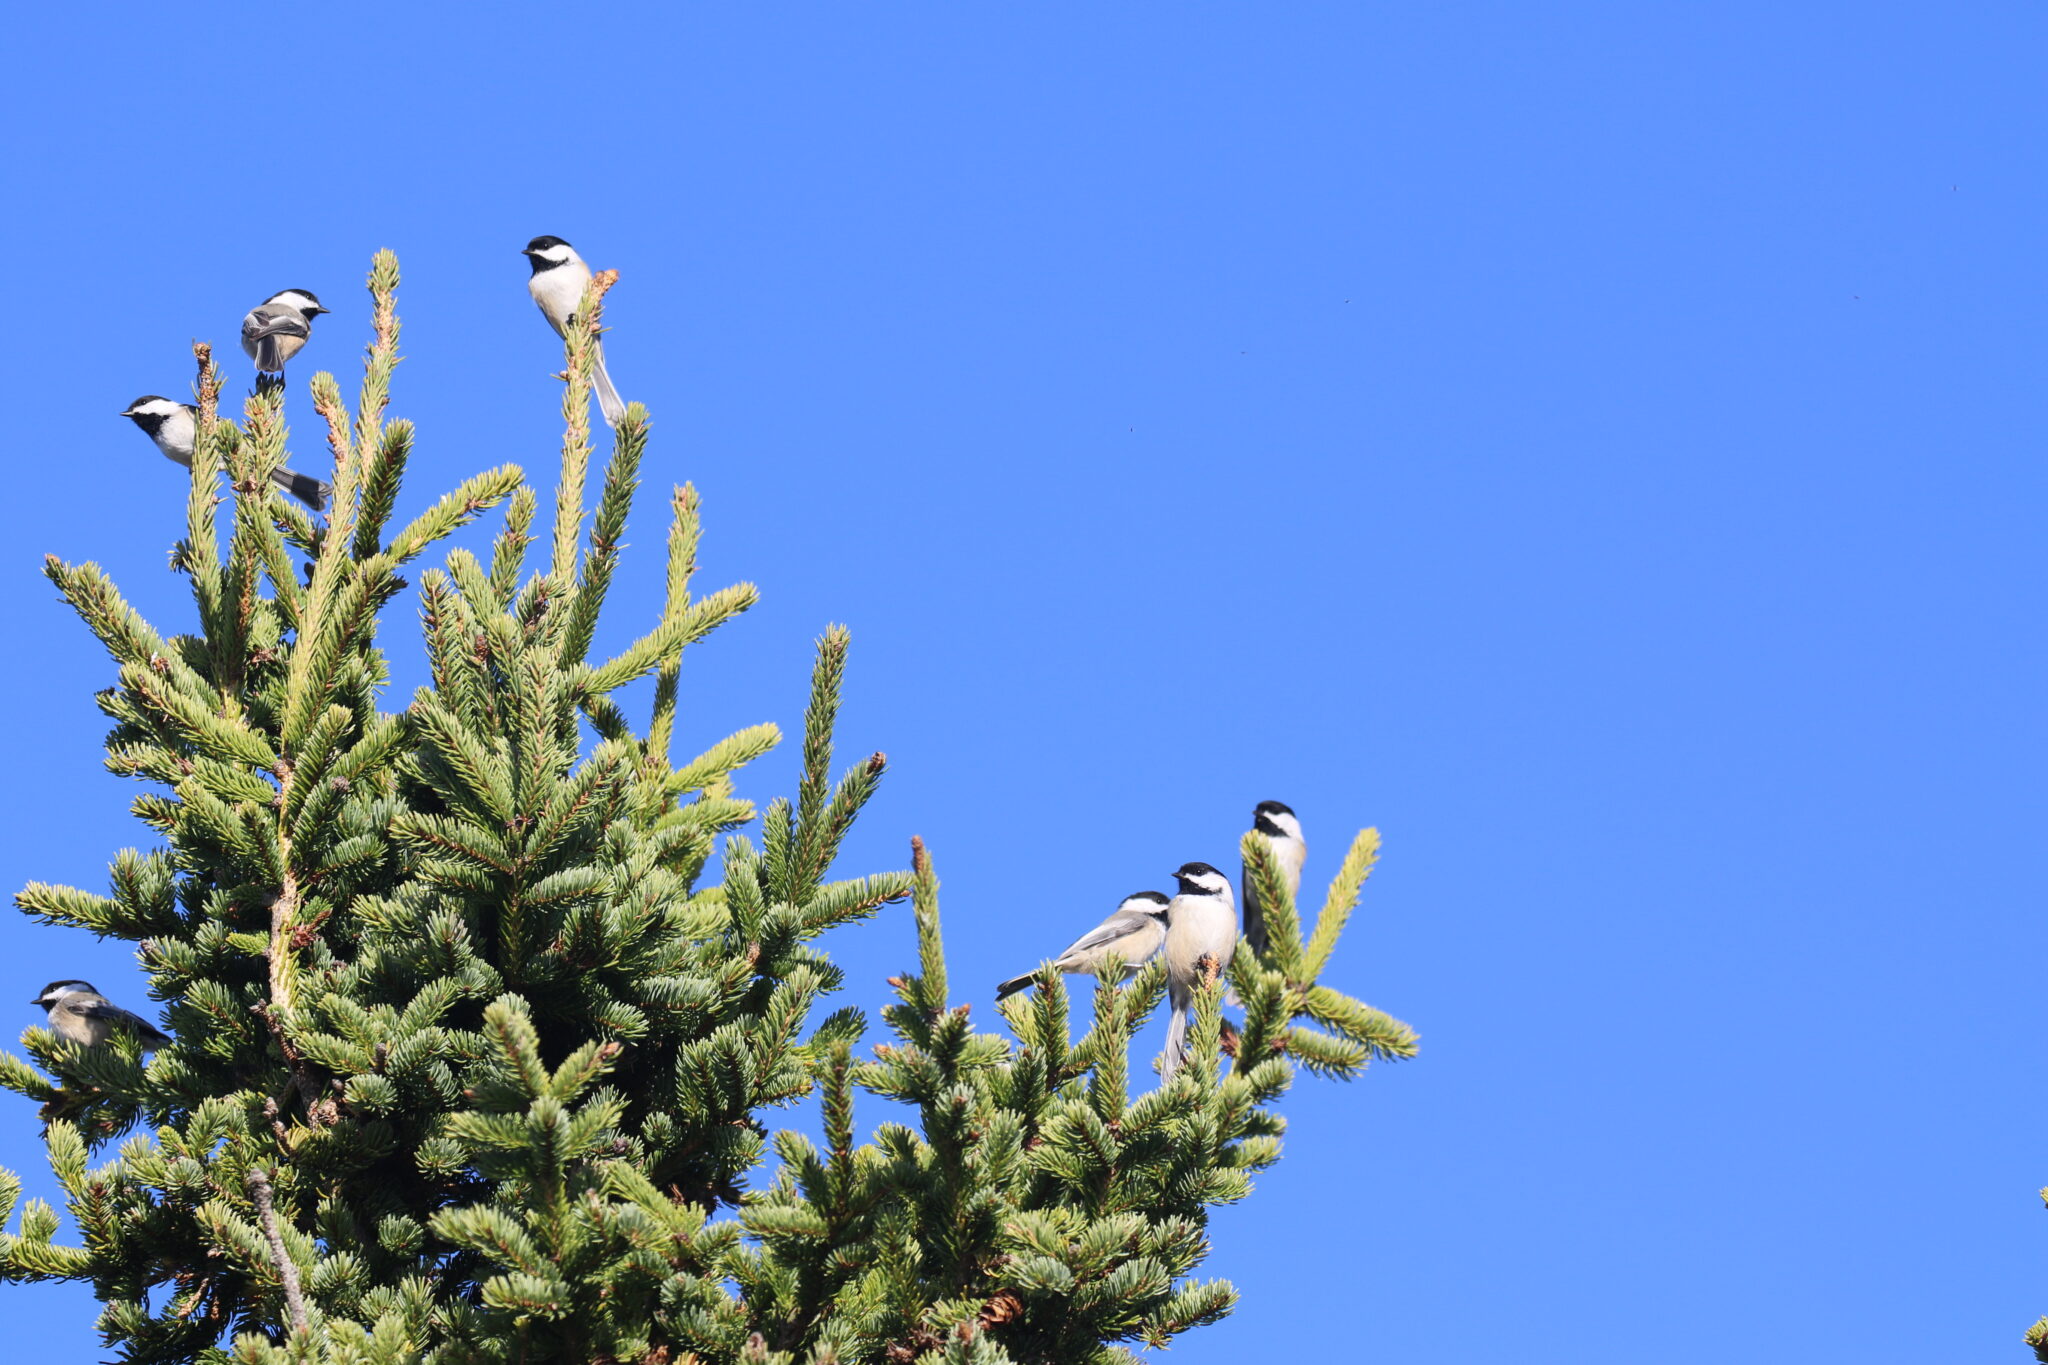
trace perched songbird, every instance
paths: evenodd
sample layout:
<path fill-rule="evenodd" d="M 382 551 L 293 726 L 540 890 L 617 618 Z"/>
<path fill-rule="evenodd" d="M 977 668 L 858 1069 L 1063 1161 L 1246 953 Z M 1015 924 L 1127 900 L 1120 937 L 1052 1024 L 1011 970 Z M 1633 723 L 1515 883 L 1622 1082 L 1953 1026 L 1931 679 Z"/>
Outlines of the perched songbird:
<path fill-rule="evenodd" d="M 310 323 L 315 316 L 329 312 L 309 290 L 288 289 L 270 297 L 247 314 L 242 323 L 241 338 L 244 351 L 255 362 L 261 385 L 265 376 L 281 376 L 285 365 L 304 346 L 310 335 Z"/>
<path fill-rule="evenodd" d="M 153 394 L 135 400 L 119 415 L 128 417 L 149 436 L 162 454 L 187 469 L 191 468 L 197 435 L 197 409 Z M 305 502 L 315 511 L 322 511 L 331 492 L 330 486 L 309 476 L 280 467 L 270 477 L 281 489 Z"/>
<path fill-rule="evenodd" d="M 1169 1080 L 1186 1059 L 1190 1009 L 1195 992 L 1204 982 L 1203 958 L 1211 959 L 1219 975 L 1228 967 L 1238 938 L 1238 920 L 1228 879 L 1214 867 L 1204 862 L 1189 862 L 1176 871 L 1177 893 L 1167 906 L 1167 927 L 1164 946 L 1171 1013 L 1161 1075 Z"/>
<path fill-rule="evenodd" d="M 114 1005 L 102 996 L 88 983 L 76 979 L 51 982 L 32 1003 L 46 1008 L 50 1027 L 61 1037 L 84 1046 L 95 1046 L 105 1041 L 112 1031 L 118 1029 L 130 1032 L 139 1039 L 143 1052 L 149 1052 L 167 1046 L 172 1039 L 138 1015 Z"/>
<path fill-rule="evenodd" d="M 523 250 L 531 265 L 529 292 L 558 336 L 565 335 L 592 277 L 592 271 L 570 244 L 558 237 L 546 235 L 533 238 Z M 615 428 L 627 409 L 609 378 L 601 347 L 596 351 L 594 383 L 601 411 L 607 424 Z"/>
<path fill-rule="evenodd" d="M 1290 807 L 1276 801 L 1263 801 L 1255 808 L 1253 831 L 1266 839 L 1291 896 L 1298 896 L 1306 848 L 1299 821 Z M 1268 945 L 1264 913 L 1248 864 L 1242 879 L 1244 934 L 1254 953 L 1263 959 Z"/>
<path fill-rule="evenodd" d="M 1111 952 L 1117 954 L 1129 967 L 1147 962 L 1158 950 L 1166 938 L 1165 916 L 1169 898 L 1156 891 L 1144 891 L 1128 896 L 1105 921 L 1069 946 L 1053 962 L 1065 974 L 1092 974 Z M 998 1001 L 1031 985 L 1037 973 L 1028 973 L 1002 982 L 997 988 Z"/>

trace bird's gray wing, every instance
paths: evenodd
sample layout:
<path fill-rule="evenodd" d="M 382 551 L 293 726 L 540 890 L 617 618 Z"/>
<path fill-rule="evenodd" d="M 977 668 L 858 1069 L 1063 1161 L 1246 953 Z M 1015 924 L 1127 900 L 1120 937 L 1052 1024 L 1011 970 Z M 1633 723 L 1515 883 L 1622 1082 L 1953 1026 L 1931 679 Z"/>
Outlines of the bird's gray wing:
<path fill-rule="evenodd" d="M 166 1039 L 167 1035 L 147 1020 L 131 1011 L 102 1000 L 97 1002 L 77 1004 L 71 1007 L 76 1013 L 91 1018 L 105 1021 L 134 1031 L 146 1039 Z"/>
<path fill-rule="evenodd" d="M 276 338 L 295 338 L 302 341 L 310 337 L 310 327 L 298 314 L 289 310 L 271 310 L 258 308 L 245 317 L 242 334 L 245 347 L 255 351 L 258 371 L 269 373 L 281 372 L 284 364 Z"/>
<path fill-rule="evenodd" d="M 289 310 L 271 310 L 259 308 L 247 315 L 242 326 L 245 340 L 253 341 L 272 336 L 288 336 L 307 338 L 310 334 L 309 326 L 296 312 Z"/>
<path fill-rule="evenodd" d="M 1114 914 L 1070 946 L 1060 955 L 1062 959 L 1089 952 L 1156 925 L 1154 917 L 1138 911 L 1121 911 Z"/>

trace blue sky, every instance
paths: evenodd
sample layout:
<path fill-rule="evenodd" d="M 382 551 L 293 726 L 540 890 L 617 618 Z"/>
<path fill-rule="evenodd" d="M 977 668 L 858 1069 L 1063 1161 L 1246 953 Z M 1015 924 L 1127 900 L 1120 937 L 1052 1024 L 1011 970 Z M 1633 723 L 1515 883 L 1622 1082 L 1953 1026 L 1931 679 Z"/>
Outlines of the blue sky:
<path fill-rule="evenodd" d="M 1629 1362 L 2012 1360 L 2048 1296 L 2041 951 L 2043 165 L 2037 5 L 1563 4 L 437 7 L 45 7 L 19 16 L 6 108 L 13 322 L 1 343 L 16 402 L 0 581 L 9 633 L 0 890 L 40 878 L 98 887 L 113 850 L 148 838 L 98 759 L 109 664 L 36 572 L 43 553 L 99 560 L 161 627 L 190 619 L 164 558 L 181 525 L 181 480 L 115 412 L 140 392 L 184 393 L 193 337 L 229 344 L 240 313 L 280 287 L 311 287 L 333 306 L 296 369 L 356 374 L 369 253 L 400 252 L 406 337 L 394 408 L 421 428 L 405 509 L 506 458 L 547 476 L 557 440 L 556 348 L 523 291 L 525 239 L 555 232 L 625 275 L 611 302 L 613 377 L 656 414 L 651 481 L 694 480 L 706 497 L 705 583 L 756 580 L 762 606 L 690 656 L 682 742 L 800 716 L 811 639 L 835 619 L 855 632 L 842 754 L 887 750 L 893 769 L 844 866 L 901 866 L 913 831 L 937 854 L 954 979 L 977 998 L 1187 858 L 1226 862 L 1254 801 L 1283 798 L 1303 813 L 1318 887 L 1356 827 L 1378 824 L 1387 850 L 1330 978 L 1421 1029 L 1420 1060 L 1292 1094 L 1286 1160 L 1217 1220 L 1210 1265 L 1245 1291 L 1236 1316 L 1175 1346 L 1174 1361 Z M 140 995 L 124 948 L 6 916 L 0 934 L 15 999 L 67 974 Z M 20 1358 L 96 1359 L 86 1292 L 41 1286 L 0 1290 Z M 914 952 L 907 910 L 834 941 L 865 1003 Z M 603 637 L 622 644 L 652 619 L 661 531 L 648 510 Z M 0 1105 L 0 1162 L 49 1187 L 28 1104 Z M 409 607 L 384 629 L 406 686 L 419 675 Z M 792 753 L 752 770 L 748 795 L 789 790 Z"/>

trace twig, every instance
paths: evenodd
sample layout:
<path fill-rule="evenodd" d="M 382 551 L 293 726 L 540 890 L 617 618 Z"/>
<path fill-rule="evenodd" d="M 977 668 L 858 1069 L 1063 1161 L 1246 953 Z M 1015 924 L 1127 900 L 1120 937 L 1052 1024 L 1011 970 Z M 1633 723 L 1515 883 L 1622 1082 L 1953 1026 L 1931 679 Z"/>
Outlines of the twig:
<path fill-rule="evenodd" d="M 246 1175 L 246 1184 L 250 1192 L 284 1292 L 294 1335 L 307 1329 L 307 1313 L 297 1266 L 287 1253 L 274 1209 L 273 1187 L 267 1175 L 259 1169 L 251 1169 Z"/>

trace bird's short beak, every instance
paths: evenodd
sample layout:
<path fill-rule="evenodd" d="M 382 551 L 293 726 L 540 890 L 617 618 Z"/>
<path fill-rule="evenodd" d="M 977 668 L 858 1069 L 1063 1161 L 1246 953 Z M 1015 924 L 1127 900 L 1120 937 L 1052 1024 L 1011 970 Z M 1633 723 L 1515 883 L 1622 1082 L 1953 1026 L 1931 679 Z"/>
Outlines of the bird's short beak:
<path fill-rule="evenodd" d="M 44 1002 L 41 997 L 32 999 L 29 1003 L 32 1005 L 42 1005 Z"/>
<path fill-rule="evenodd" d="M 522 249 L 519 254 L 530 256 L 536 255 L 537 253 L 530 249 Z"/>
<path fill-rule="evenodd" d="M 316 314 L 326 314 L 332 311 L 322 306 L 316 306 L 315 311 Z"/>

